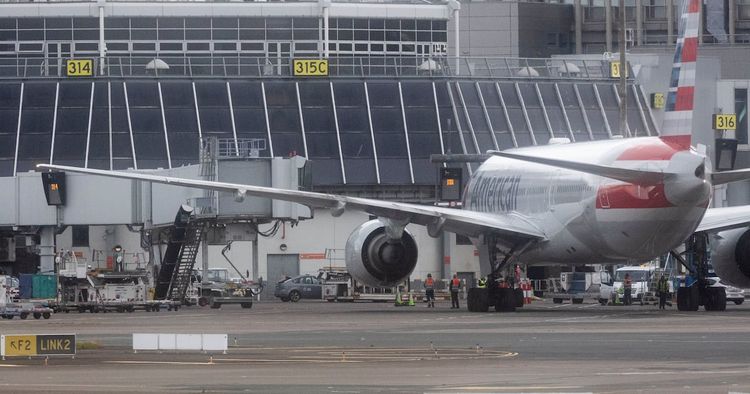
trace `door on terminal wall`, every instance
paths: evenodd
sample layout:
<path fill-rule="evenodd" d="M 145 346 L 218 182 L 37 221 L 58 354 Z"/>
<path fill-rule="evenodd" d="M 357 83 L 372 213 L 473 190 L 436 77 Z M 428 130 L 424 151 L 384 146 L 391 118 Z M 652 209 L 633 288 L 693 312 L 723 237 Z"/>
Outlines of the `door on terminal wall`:
<path fill-rule="evenodd" d="M 299 275 L 299 254 L 267 254 L 267 272 L 266 287 L 262 294 L 262 299 L 274 299 L 274 290 L 276 283 L 286 277 L 294 277 Z"/>
<path fill-rule="evenodd" d="M 45 49 L 44 76 L 65 76 L 65 60 L 71 58 L 71 42 L 47 42 Z"/>
<path fill-rule="evenodd" d="M 266 64 L 264 68 L 264 75 L 289 75 L 291 67 L 292 47 L 292 42 L 268 42 L 266 45 Z"/>

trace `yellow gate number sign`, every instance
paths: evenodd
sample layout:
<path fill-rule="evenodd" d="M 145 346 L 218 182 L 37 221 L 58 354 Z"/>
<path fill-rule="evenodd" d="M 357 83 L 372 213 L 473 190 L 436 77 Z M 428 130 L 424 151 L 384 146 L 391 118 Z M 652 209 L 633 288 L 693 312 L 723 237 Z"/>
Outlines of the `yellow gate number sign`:
<path fill-rule="evenodd" d="M 293 72 L 294 76 L 328 76 L 328 59 L 294 59 L 293 64 Z"/>
<path fill-rule="evenodd" d="M 63 334 L 61 335 L 2 335 L 0 338 L 0 353 L 3 357 L 8 356 L 31 356 L 54 355 L 76 355 L 76 336 L 73 334 Z"/>
<path fill-rule="evenodd" d="M 714 114 L 712 123 L 715 130 L 736 130 L 736 114 Z"/>
<path fill-rule="evenodd" d="M 657 109 L 663 109 L 665 106 L 665 97 L 663 93 L 652 93 L 651 96 L 651 102 L 652 108 Z"/>
<path fill-rule="evenodd" d="M 613 78 L 620 78 L 621 74 L 620 73 L 620 69 L 621 69 L 619 61 L 614 61 L 610 62 L 610 77 Z M 628 71 L 626 66 L 626 77 L 628 77 Z"/>
<path fill-rule="evenodd" d="M 67 76 L 71 77 L 88 76 L 93 76 L 94 67 L 92 59 L 67 59 L 66 66 Z"/>

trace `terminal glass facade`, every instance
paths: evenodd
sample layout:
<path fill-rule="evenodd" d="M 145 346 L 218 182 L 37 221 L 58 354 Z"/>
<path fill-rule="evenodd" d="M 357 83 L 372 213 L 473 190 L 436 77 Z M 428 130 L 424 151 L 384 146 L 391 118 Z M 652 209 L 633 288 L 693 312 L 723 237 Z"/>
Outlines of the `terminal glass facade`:
<path fill-rule="evenodd" d="M 36 163 L 52 163 L 106 169 L 142 169 L 165 168 L 198 163 L 201 138 L 214 137 L 238 141 L 246 138 L 265 139 L 265 149 L 260 152 L 261 157 L 300 155 L 312 160 L 313 186 L 362 185 L 430 185 L 435 183 L 436 167 L 429 159 L 431 153 L 482 153 L 489 150 L 545 144 L 553 137 L 582 141 L 608 138 L 619 131 L 614 83 L 608 82 L 509 80 L 458 78 L 379 78 L 364 79 L 340 78 L 301 80 L 265 78 L 257 80 L 237 79 L 101 79 L 89 80 L 41 80 L 0 82 L 0 176 L 11 176 L 17 172 L 33 170 Z M 631 86 L 628 120 L 628 136 L 657 134 L 643 97 Z"/>

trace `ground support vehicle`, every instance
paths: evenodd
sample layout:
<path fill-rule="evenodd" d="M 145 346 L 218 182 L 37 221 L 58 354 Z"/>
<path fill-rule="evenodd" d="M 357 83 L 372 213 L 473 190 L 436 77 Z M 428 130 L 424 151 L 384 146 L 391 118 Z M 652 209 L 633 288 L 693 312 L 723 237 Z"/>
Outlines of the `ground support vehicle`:
<path fill-rule="evenodd" d="M 551 298 L 555 304 L 560 304 L 567 300 L 574 304 L 581 304 L 587 299 L 596 300 L 600 300 L 600 288 L 609 275 L 606 271 L 598 271 L 594 272 L 562 272 L 558 281 L 556 278 L 548 279 L 546 287 L 548 291 L 544 293 L 544 298 Z"/>
<path fill-rule="evenodd" d="M 11 295 L 10 286 L 0 286 L 0 316 L 4 319 L 12 319 L 17 316 L 21 319 L 26 319 L 30 316 L 32 316 L 36 319 L 44 318 L 45 319 L 49 319 L 53 310 L 43 303 L 39 302 L 17 302 Z"/>
<path fill-rule="evenodd" d="M 398 293 L 392 288 L 375 288 L 359 285 L 351 276 L 347 271 L 329 271 L 325 270 L 320 272 L 317 279 L 323 284 L 322 298 L 330 302 L 350 302 L 359 301 L 382 302 L 393 302 Z"/>
<path fill-rule="evenodd" d="M 228 270 L 224 268 L 213 268 L 208 270 L 207 274 L 200 284 L 196 285 L 199 296 L 197 303 L 201 306 L 209 306 L 214 309 L 219 309 L 222 305 L 233 304 L 238 304 L 243 308 L 248 309 L 252 307 L 254 298 L 262 292 L 263 288 L 263 284 L 262 279 L 257 282 L 250 281 L 244 278 L 238 282 L 234 282 L 230 280 Z"/>
<path fill-rule="evenodd" d="M 58 299 L 49 305 L 57 312 L 68 312 L 72 311 L 96 313 L 103 312 L 132 312 L 136 310 L 141 310 L 158 312 L 163 309 L 177 311 L 181 305 L 179 302 L 168 300 L 149 300 L 147 286 L 148 276 L 146 272 L 111 272 L 91 271 L 85 273 L 81 279 L 80 274 L 73 276 L 59 276 L 60 290 Z"/>

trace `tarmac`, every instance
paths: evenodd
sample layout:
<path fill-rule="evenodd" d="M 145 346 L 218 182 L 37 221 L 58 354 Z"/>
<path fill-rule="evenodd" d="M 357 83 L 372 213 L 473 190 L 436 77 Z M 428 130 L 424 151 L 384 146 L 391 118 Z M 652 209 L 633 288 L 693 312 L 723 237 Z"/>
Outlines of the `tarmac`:
<path fill-rule="evenodd" d="M 170 392 L 195 393 L 242 392 L 271 393 L 393 393 L 622 392 L 704 392 L 711 393 L 750 392 L 750 306 L 729 304 L 725 312 L 678 312 L 674 306 L 660 312 L 655 305 L 621 307 L 586 303 L 578 305 L 536 302 L 513 313 L 473 313 L 450 309 L 450 302 L 438 302 L 434 310 L 421 303 L 411 307 L 395 307 L 389 303 L 331 303 L 320 301 L 285 302 L 258 302 L 249 310 L 233 304 L 218 310 L 190 306 L 173 312 L 96 313 L 58 313 L 48 320 L 0 320 L 1 334 L 51 334 L 76 333 L 80 349 L 75 357 L 28 358 L 10 357 L 0 363 L 0 392 Z M 226 355 L 196 352 L 132 352 L 132 333 L 228 333 L 230 346 Z"/>

